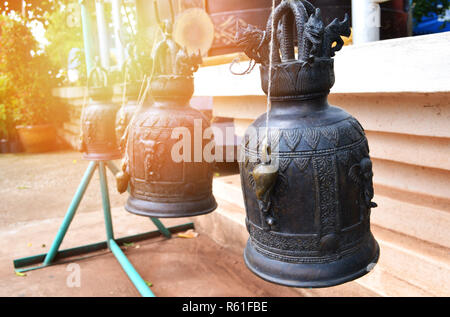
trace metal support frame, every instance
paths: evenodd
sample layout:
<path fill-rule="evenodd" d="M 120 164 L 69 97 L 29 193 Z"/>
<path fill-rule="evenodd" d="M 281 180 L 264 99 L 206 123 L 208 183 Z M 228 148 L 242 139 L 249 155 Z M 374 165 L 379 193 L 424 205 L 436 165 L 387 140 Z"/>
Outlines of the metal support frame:
<path fill-rule="evenodd" d="M 145 297 L 153 297 L 155 296 L 127 258 L 120 248 L 122 244 L 140 241 L 162 235 L 168 238 L 172 238 L 170 234 L 194 228 L 193 222 L 167 228 L 162 223 L 158 218 L 149 217 L 158 229 L 158 230 L 115 239 L 113 231 L 106 171 L 105 165 L 114 175 L 118 172 L 118 168 L 110 161 L 91 161 L 74 196 L 61 225 L 53 242 L 48 253 L 13 260 L 14 266 L 17 272 L 24 272 L 38 269 L 64 262 L 54 262 L 62 259 L 100 250 L 108 248 L 114 255 L 126 273 L 141 295 Z M 103 208 L 105 223 L 106 235 L 107 239 L 105 241 L 73 248 L 62 250 L 58 250 L 61 244 L 84 194 L 97 167 L 99 172 Z M 29 266 L 43 263 L 40 265 L 31 267 Z"/>

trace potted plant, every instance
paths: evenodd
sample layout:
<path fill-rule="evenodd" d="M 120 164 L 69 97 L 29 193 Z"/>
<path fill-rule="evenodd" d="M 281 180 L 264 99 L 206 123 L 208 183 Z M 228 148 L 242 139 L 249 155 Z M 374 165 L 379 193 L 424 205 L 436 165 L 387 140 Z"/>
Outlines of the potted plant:
<path fill-rule="evenodd" d="M 23 21 L 6 16 L 0 16 L 0 71 L 3 81 L 1 87 L 3 91 L 0 95 L 0 121 L 1 119 L 4 132 L 10 139 L 16 130 L 20 140 L 26 152 L 41 152 L 50 150 L 54 148 L 56 139 L 55 121 L 59 116 L 52 111 L 54 107 L 58 107 L 58 100 L 52 96 L 51 90 L 57 84 L 51 74 L 51 68 L 47 56 L 38 53 L 38 45 L 30 30 Z"/>

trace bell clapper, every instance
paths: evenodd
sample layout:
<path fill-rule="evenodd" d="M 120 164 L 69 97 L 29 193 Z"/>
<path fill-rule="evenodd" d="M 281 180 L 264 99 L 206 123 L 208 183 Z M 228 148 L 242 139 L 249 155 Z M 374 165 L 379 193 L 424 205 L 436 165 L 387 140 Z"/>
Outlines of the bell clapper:
<path fill-rule="evenodd" d="M 263 142 L 262 162 L 255 167 L 251 173 L 255 181 L 255 189 L 258 202 L 258 206 L 261 212 L 261 221 L 264 230 L 269 231 L 276 223 L 275 217 L 270 213 L 272 205 L 271 195 L 276 183 L 278 172 L 278 168 L 272 162 L 270 155 L 270 147 L 267 143 L 267 138 Z"/>
<path fill-rule="evenodd" d="M 125 156 L 122 161 L 121 167 L 121 171 L 115 174 L 116 182 L 116 186 L 119 193 L 121 194 L 127 191 L 130 178 L 128 171 L 128 158 L 126 153 Z"/>
<path fill-rule="evenodd" d="M 129 179 L 129 175 L 128 175 L 122 171 L 120 171 L 115 175 L 116 179 L 117 189 L 120 194 L 125 193 L 123 192 L 127 191 Z"/>

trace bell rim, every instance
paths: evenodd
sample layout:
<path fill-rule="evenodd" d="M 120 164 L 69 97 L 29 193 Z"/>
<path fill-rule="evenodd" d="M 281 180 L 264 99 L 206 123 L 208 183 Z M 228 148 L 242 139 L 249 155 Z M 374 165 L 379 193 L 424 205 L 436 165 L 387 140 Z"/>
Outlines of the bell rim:
<path fill-rule="evenodd" d="M 217 208 L 217 202 L 212 194 L 205 198 L 193 201 L 173 202 L 159 202 L 144 200 L 130 196 L 129 197 L 125 205 L 125 210 L 133 214 L 141 216 L 147 216 L 161 218 L 178 218 L 199 216 L 210 213 Z M 161 210 L 167 210 L 165 212 Z"/>
<path fill-rule="evenodd" d="M 253 246 L 250 238 L 247 242 L 244 252 L 244 261 L 248 269 L 253 273 L 264 280 L 273 283 L 284 286 L 300 288 L 323 288 L 335 286 L 346 283 L 361 277 L 370 272 L 368 265 L 372 263 L 375 265 L 378 261 L 380 253 L 380 249 L 378 244 L 371 233 L 369 237 L 361 246 L 358 250 L 349 255 L 345 256 L 338 260 L 327 263 L 288 263 L 269 258 L 258 252 Z M 331 264 L 336 265 L 356 259 L 365 252 L 367 247 L 374 249 L 369 253 L 374 255 L 365 259 L 361 268 L 353 272 L 346 274 L 346 266 L 342 265 L 342 275 L 336 274 L 337 278 L 327 279 L 320 279 L 324 277 L 320 274 L 316 275 L 316 280 L 300 280 L 301 275 L 305 276 L 307 273 L 311 274 L 311 269 L 313 265 L 318 272 L 327 272 L 326 266 Z M 298 274 L 299 279 L 295 280 L 291 277 L 276 276 L 276 272 L 285 272 L 286 268 L 282 269 L 280 265 L 287 266 L 303 274 Z M 258 269 L 258 260 L 250 261 L 249 257 L 254 255 L 258 258 L 262 259 L 271 265 L 271 270 Z"/>

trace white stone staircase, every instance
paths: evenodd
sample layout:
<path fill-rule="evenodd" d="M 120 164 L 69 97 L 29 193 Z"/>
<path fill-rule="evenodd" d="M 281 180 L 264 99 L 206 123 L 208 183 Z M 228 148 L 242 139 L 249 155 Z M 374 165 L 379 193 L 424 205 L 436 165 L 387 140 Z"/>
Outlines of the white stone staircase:
<path fill-rule="evenodd" d="M 450 254 L 448 246 L 448 223 L 450 215 L 445 212 L 426 207 L 422 207 L 379 195 L 374 199 L 380 206 L 372 211 L 372 231 L 380 246 L 381 252 L 379 262 L 371 272 L 362 278 L 339 286 L 321 289 L 298 289 L 300 296 L 450 296 Z M 206 233 L 220 244 L 242 254 L 248 235 L 245 226 L 245 209 L 240 184 L 239 174 L 221 177 L 215 177 L 213 187 L 215 196 L 218 202 L 218 209 L 212 213 L 206 216 L 195 218 L 196 225 L 198 230 Z M 407 216 L 401 212 L 408 212 Z"/>

